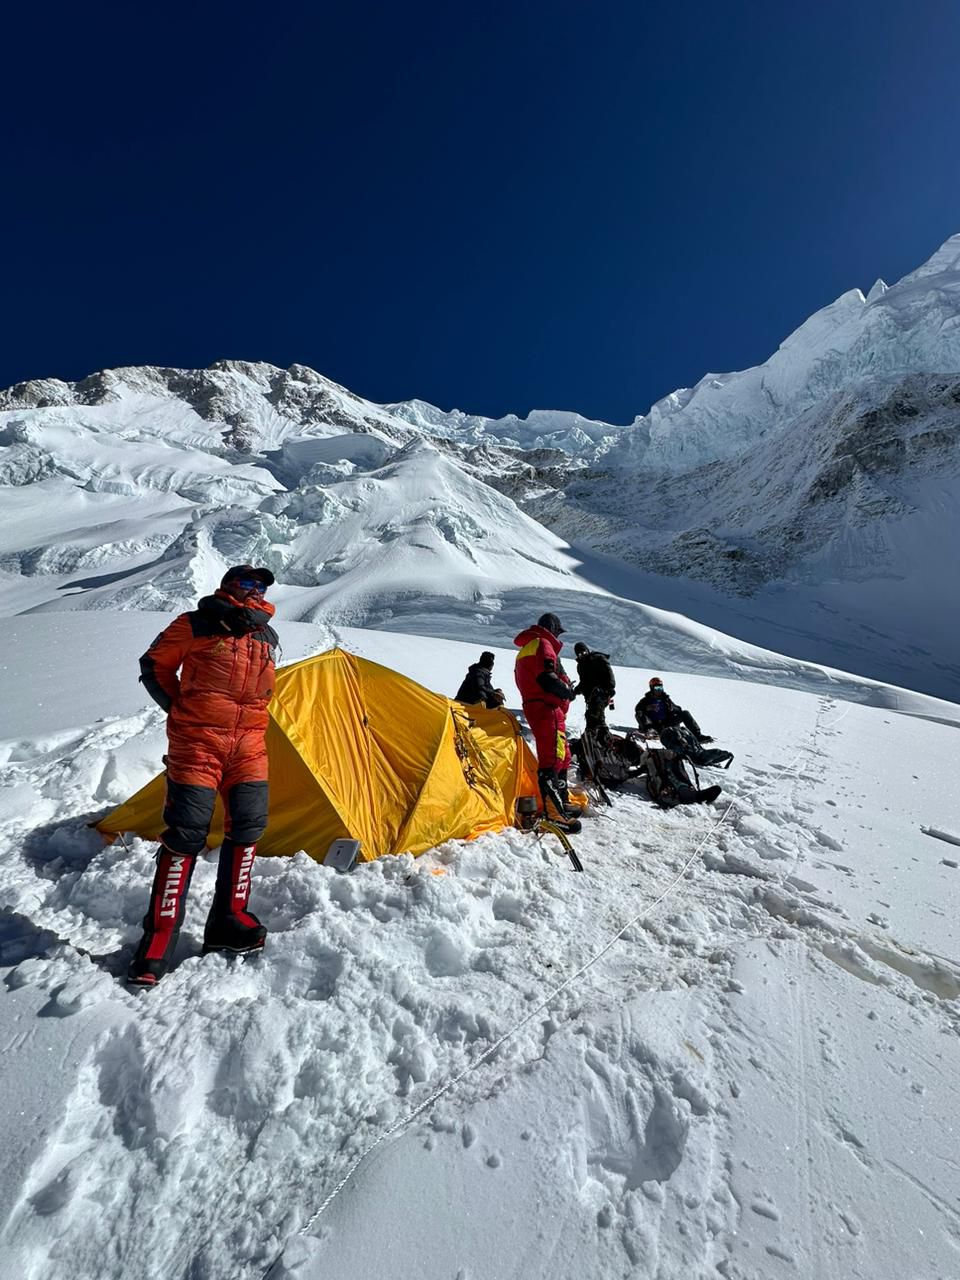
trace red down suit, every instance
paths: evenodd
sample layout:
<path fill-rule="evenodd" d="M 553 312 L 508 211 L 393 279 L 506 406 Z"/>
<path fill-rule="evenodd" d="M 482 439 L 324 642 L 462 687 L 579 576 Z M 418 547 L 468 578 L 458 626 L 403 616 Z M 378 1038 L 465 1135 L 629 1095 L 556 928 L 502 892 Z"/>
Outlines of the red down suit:
<path fill-rule="evenodd" d="M 195 855 L 204 849 L 218 790 L 224 795 L 225 835 L 238 844 L 254 845 L 266 827 L 268 800 L 268 767 L 265 743 L 269 701 L 273 693 L 277 636 L 270 623 L 275 607 L 265 600 L 243 605 L 222 590 L 201 600 L 196 610 L 181 615 L 158 636 L 140 660 L 141 681 L 154 699 L 168 712 L 167 790 L 161 843 L 174 854 Z"/>
<path fill-rule="evenodd" d="M 515 680 L 522 699 L 523 710 L 535 740 L 539 768 L 561 770 L 569 769 L 571 758 L 566 736 L 566 710 L 573 697 L 573 689 L 560 660 L 561 641 L 543 626 L 533 625 L 517 635 L 513 643 L 519 648 L 515 666 Z"/>

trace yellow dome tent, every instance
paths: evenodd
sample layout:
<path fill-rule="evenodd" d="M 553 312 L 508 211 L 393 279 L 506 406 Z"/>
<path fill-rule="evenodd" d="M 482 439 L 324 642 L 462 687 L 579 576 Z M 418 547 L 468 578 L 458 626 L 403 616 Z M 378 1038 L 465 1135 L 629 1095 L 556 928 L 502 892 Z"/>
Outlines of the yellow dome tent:
<path fill-rule="evenodd" d="M 450 838 L 467 839 L 514 824 L 516 797 L 538 794 L 536 761 L 509 712 L 456 703 L 383 666 L 337 648 L 278 670 L 266 741 L 270 765 L 270 803 L 268 824 L 257 853 L 284 856 L 303 850 L 320 862 L 338 837 L 360 840 L 363 861 L 398 852 L 418 854 Z M 108 837 L 128 831 L 156 840 L 163 829 L 164 774 L 158 777 L 95 825 Z M 208 842 L 213 847 L 222 839 L 222 810 L 219 800 Z"/>

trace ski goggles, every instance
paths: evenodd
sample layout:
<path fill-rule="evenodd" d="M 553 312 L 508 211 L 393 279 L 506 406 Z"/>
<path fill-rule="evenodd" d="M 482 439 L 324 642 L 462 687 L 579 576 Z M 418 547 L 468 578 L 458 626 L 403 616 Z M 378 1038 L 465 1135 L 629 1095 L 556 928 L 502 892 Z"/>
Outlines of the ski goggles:
<path fill-rule="evenodd" d="M 662 693 L 664 689 L 663 683 L 653 683 L 649 686 L 652 693 Z"/>
<path fill-rule="evenodd" d="M 263 580 L 258 578 L 243 577 L 231 579 L 229 586 L 238 588 L 244 591 L 258 593 L 262 595 L 266 593 L 267 587 Z"/>

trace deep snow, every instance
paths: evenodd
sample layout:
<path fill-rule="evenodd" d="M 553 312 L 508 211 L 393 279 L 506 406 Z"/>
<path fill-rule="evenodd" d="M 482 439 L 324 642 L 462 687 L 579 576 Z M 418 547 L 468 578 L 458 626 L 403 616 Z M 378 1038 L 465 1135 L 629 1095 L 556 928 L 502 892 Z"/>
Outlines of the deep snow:
<path fill-rule="evenodd" d="M 812 691 L 663 671 L 669 686 L 738 757 L 719 777 L 733 808 L 660 813 L 635 791 L 585 820 L 580 877 L 552 845 L 514 831 L 368 865 L 341 877 L 303 857 L 258 861 L 253 903 L 272 930 L 267 952 L 246 964 L 197 954 L 215 866 L 199 865 L 176 967 L 156 992 L 132 995 L 115 978 L 136 938 L 153 862 L 144 842 L 104 849 L 83 823 L 151 776 L 162 749 L 162 718 L 135 686 L 135 657 L 156 630 L 156 617 L 102 612 L 24 617 L 2 679 L 16 735 L 7 745 L 2 800 L 3 1108 L 6 1140 L 0 1151 L 0 1273 L 32 1280 L 137 1280 L 148 1277 L 260 1277 L 282 1251 L 271 1275 L 302 1280 L 367 1275 L 478 1279 L 592 1277 L 956 1277 L 960 1252 L 956 1135 L 960 1009 L 957 859 L 922 826 L 960 833 L 960 796 L 944 785 L 957 728 Z M 489 1060 L 362 1166 L 307 1236 L 296 1235 L 361 1150 L 521 1018 L 674 881 L 691 854 L 697 854 L 666 900 Z M 286 624 L 289 659 L 340 642 L 450 692 L 476 649 L 454 641 Z M 616 719 L 627 719 L 648 672 L 620 668 Z M 61 657 L 77 624 L 81 655 L 95 645 L 101 661 L 78 672 Z M 497 678 L 511 688 L 501 650 Z"/>

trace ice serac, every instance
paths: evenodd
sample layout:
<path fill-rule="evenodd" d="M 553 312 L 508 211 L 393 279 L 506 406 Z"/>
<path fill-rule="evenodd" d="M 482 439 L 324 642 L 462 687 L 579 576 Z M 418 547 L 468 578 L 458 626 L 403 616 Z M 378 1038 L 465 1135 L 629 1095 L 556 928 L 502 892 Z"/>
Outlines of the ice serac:
<path fill-rule="evenodd" d="M 444 411 L 422 400 L 411 400 L 381 406 L 386 410 L 429 436 L 465 445 L 493 444 L 531 451 L 554 449 L 572 455 L 591 452 L 598 446 L 617 439 L 627 428 L 588 418 L 574 412 L 554 410 L 533 410 L 524 417 L 512 414 L 496 419 L 479 415 L 471 415 L 458 410 Z"/>
<path fill-rule="evenodd" d="M 960 232 L 948 238 L 931 258 L 900 281 L 902 285 L 933 277 L 947 277 L 960 273 Z"/>
<path fill-rule="evenodd" d="M 694 388 L 677 391 L 658 402 L 631 430 L 612 442 L 606 454 L 609 465 L 642 466 L 655 471 L 681 471 L 736 456 L 767 434 L 788 428 L 799 415 L 839 391 L 847 392 L 866 380 L 960 371 L 960 236 L 953 236 L 924 265 L 889 288 L 878 280 L 866 298 L 859 289 L 852 289 L 805 321 L 764 364 L 734 373 L 706 375 Z"/>

